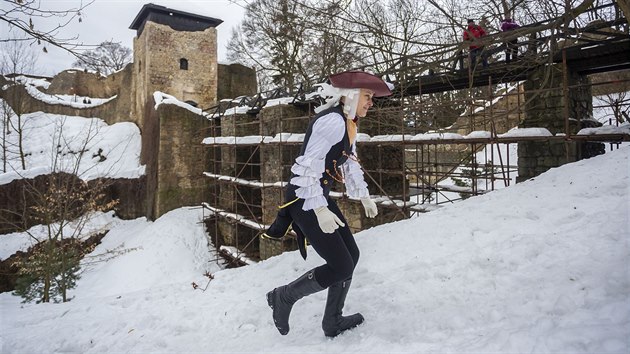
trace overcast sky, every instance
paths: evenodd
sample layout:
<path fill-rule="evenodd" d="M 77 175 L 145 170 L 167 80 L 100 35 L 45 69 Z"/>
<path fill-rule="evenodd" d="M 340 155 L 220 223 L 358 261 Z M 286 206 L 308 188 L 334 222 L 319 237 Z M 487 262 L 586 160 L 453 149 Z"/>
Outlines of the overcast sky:
<path fill-rule="evenodd" d="M 60 37 L 68 37 L 79 36 L 79 42 L 86 44 L 98 44 L 104 41 L 110 41 L 119 42 L 123 45 L 132 48 L 136 31 L 128 28 L 144 4 L 151 3 L 175 9 L 224 20 L 222 24 L 217 27 L 218 35 L 218 51 L 219 61 L 225 61 L 226 55 L 226 46 L 231 34 L 232 28 L 239 25 L 244 15 L 244 0 L 231 1 L 227 0 L 96 0 L 83 11 L 81 24 L 76 20 L 60 32 Z M 48 53 L 43 53 L 41 47 L 34 47 L 38 54 L 36 74 L 47 75 L 51 76 L 63 70 L 70 68 L 75 58 L 62 50 L 47 45 Z M 79 6 L 80 0 L 44 0 L 41 5 L 56 9 L 66 9 Z M 39 18 L 33 18 L 34 23 L 37 28 L 44 29 L 50 28 L 61 20 L 57 19 L 47 20 Z M 15 30 L 11 31 L 3 20 L 0 26 L 1 38 L 8 38 L 19 33 Z M 3 1 L 0 6 L 8 6 Z"/>

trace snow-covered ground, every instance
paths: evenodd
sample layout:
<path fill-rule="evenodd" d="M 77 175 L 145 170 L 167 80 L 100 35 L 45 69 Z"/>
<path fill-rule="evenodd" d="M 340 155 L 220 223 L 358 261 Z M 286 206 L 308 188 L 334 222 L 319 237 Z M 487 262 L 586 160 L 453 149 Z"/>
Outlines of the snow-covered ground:
<path fill-rule="evenodd" d="M 60 224 L 55 223 L 48 225 L 36 225 L 28 229 L 28 232 L 17 232 L 0 235 L 0 259 L 6 259 L 18 251 L 27 251 L 29 247 L 33 246 L 37 243 L 48 239 L 50 230 L 53 230 L 52 234 L 59 230 Z M 127 221 L 116 218 L 113 211 L 107 212 L 96 212 L 79 219 L 68 222 L 64 222 L 64 235 L 80 235 L 81 240 L 86 240 L 90 237 L 96 234 L 102 233 L 113 228 L 122 223 L 126 223 Z M 77 228 L 83 228 L 78 231 Z"/>
<path fill-rule="evenodd" d="M 367 322 L 333 340 L 325 339 L 320 327 L 326 292 L 321 292 L 301 300 L 292 310 L 290 334 L 281 337 L 275 328 L 263 294 L 275 287 L 286 283 L 323 262 L 311 248 L 306 263 L 293 251 L 253 265 L 236 269 L 220 270 L 207 247 L 199 209 L 183 208 L 171 212 L 152 223 L 142 219 L 117 223 L 91 256 L 113 249 L 130 250 L 115 258 L 86 267 L 69 304 L 20 304 L 20 299 L 7 293 L 0 295 L 2 353 L 85 352 L 440 352 L 628 353 L 630 349 L 630 146 L 603 155 L 555 168 L 531 180 L 438 209 L 415 218 L 369 229 L 355 235 L 362 253 L 346 303 L 346 312 L 361 311 Z M 191 286 L 192 281 L 205 288 L 205 270 L 215 275 L 205 292 Z"/>
<path fill-rule="evenodd" d="M 31 178 L 54 171 L 76 172 L 80 179 L 89 180 L 101 177 L 124 178 L 137 178 L 145 173 L 145 166 L 140 165 L 141 138 L 139 129 L 134 123 L 125 122 L 109 125 L 101 119 L 36 112 L 22 115 L 20 124 L 14 112 L 10 111 L 12 127 L 22 126 L 23 132 L 23 141 L 26 169 L 22 169 L 18 146 L 18 135 L 12 128 L 12 133 L 7 136 L 7 172 L 0 171 L 0 184 L 4 184 L 20 178 Z M 4 109 L 11 109 L 0 103 L 0 114 L 4 114 Z"/>

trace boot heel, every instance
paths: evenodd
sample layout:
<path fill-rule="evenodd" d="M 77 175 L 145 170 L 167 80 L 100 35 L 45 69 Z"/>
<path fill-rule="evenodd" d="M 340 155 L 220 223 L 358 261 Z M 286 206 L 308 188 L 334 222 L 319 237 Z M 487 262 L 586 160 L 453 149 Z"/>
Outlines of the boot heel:
<path fill-rule="evenodd" d="M 273 302 L 273 298 L 272 300 L 274 289 L 266 294 L 266 297 L 268 305 L 272 310 L 274 309 Z"/>

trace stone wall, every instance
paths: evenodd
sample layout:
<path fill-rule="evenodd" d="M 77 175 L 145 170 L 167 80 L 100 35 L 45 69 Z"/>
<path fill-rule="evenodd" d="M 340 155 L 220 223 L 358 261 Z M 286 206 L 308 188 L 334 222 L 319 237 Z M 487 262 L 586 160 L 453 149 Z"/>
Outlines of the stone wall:
<path fill-rule="evenodd" d="M 405 156 L 405 148 L 403 144 L 397 145 L 388 144 L 378 145 L 367 145 L 357 144 L 357 155 L 364 170 L 366 170 L 365 180 L 368 184 L 369 194 L 384 195 L 383 191 L 392 196 L 399 198 L 403 197 L 402 190 L 408 190 L 408 182 L 403 172 Z M 385 109 L 369 111 L 366 117 L 359 119 L 358 123 L 359 127 L 359 132 L 372 136 L 392 134 L 400 134 L 401 124 L 402 117 L 397 113 L 392 113 L 390 110 Z"/>
<path fill-rule="evenodd" d="M 572 120 L 583 120 L 592 118 L 592 93 L 587 77 L 570 71 L 567 76 L 568 82 L 568 89 L 565 95 L 563 88 L 563 72 L 561 64 L 554 64 L 532 73 L 525 83 L 525 103 L 526 109 L 524 121 L 519 125 L 520 128 L 539 127 L 546 127 L 552 134 L 565 133 L 565 120 L 564 107 L 568 107 L 568 117 Z"/>
<path fill-rule="evenodd" d="M 220 171 L 220 175 L 232 176 L 248 180 L 258 180 L 260 177 L 260 154 L 253 146 L 247 146 L 231 145 L 220 147 L 221 164 Z M 251 218 L 250 211 L 245 203 L 249 201 L 260 201 L 260 190 L 256 190 L 251 187 L 234 185 L 227 183 L 221 183 L 219 186 L 219 207 L 230 212 L 246 215 Z M 224 116 L 221 121 L 221 136 L 238 136 L 259 135 L 259 130 L 260 124 L 256 115 L 240 114 Z M 261 215 L 259 209 L 255 214 L 255 217 Z"/>
<path fill-rule="evenodd" d="M 358 144 L 357 153 L 361 166 L 367 171 L 364 177 L 367 183 L 370 194 L 381 195 L 385 194 L 393 196 L 397 199 L 403 199 L 403 190 L 408 190 L 408 181 L 404 174 L 404 145 L 362 145 Z M 410 197 L 407 192 L 406 197 Z"/>
<path fill-rule="evenodd" d="M 267 259 L 281 254 L 284 252 L 298 250 L 297 239 L 293 237 L 287 237 L 283 239 L 278 239 L 260 238 L 259 245 L 259 255 L 260 259 Z"/>
<path fill-rule="evenodd" d="M 122 178 L 118 179 L 111 179 L 107 181 L 107 195 L 110 200 L 117 200 L 118 202 L 114 209 L 117 216 L 123 219 L 134 219 L 146 215 L 146 196 L 147 192 L 146 187 L 146 176 L 141 176 L 140 178 L 134 179 L 126 179 Z"/>
<path fill-rule="evenodd" d="M 122 80 L 119 78 L 127 74 L 124 69 L 108 76 L 82 70 L 74 69 L 70 69 L 58 73 L 53 79 L 50 85 L 45 91 L 50 94 L 74 94 L 78 96 L 85 96 L 95 98 L 108 98 L 118 94 Z M 132 64 L 126 65 L 131 66 Z"/>
<path fill-rule="evenodd" d="M 290 169 L 299 153 L 301 146 L 297 145 L 265 144 L 260 146 L 261 164 L 261 181 L 269 184 L 288 181 L 291 175 Z M 279 206 L 284 204 L 284 188 L 276 186 L 262 187 L 262 219 L 264 224 L 271 224 L 275 218 Z"/>
<path fill-rule="evenodd" d="M 379 207 L 379 214 L 374 218 L 367 218 L 365 215 L 364 209 L 360 201 L 347 198 L 342 198 L 337 200 L 337 203 L 347 222 L 352 232 L 355 233 L 372 227 L 404 219 L 409 217 L 409 212 L 403 212 L 394 207 L 388 207 L 386 208 L 382 206 Z"/>
<path fill-rule="evenodd" d="M 357 123 L 359 128 L 359 132 L 367 134 L 371 136 L 394 134 L 400 134 L 403 127 L 403 117 L 399 107 L 379 107 L 379 109 L 369 110 L 366 117 L 359 119 Z"/>
<path fill-rule="evenodd" d="M 147 177 L 155 175 L 155 190 L 149 189 L 149 193 L 155 193 L 153 211 L 150 215 L 151 219 L 155 219 L 169 211 L 182 206 L 191 205 L 198 205 L 202 202 L 209 200 L 208 187 L 203 175 L 209 164 L 209 156 L 211 152 L 202 145 L 202 141 L 210 124 L 209 120 L 188 110 L 175 105 L 161 104 L 158 108 L 156 117 L 158 129 L 157 135 L 146 137 L 144 139 L 159 139 L 156 143 L 142 146 L 148 148 L 157 146 L 155 158 L 155 163 L 147 164 Z"/>
<path fill-rule="evenodd" d="M 217 100 L 230 99 L 241 96 L 254 96 L 258 91 L 257 89 L 256 74 L 254 69 L 238 64 L 218 64 L 218 81 L 220 84 L 217 88 Z"/>
<path fill-rule="evenodd" d="M 577 161 L 577 148 L 575 143 L 567 142 L 522 142 L 518 144 L 518 173 L 517 182 L 523 181 L 541 174 L 545 172 L 551 168 L 560 166 L 564 164 Z"/>
<path fill-rule="evenodd" d="M 564 90 L 564 76 L 562 64 L 555 64 L 543 67 L 531 74 L 525 84 L 525 102 L 526 110 L 525 118 L 519 126 L 520 128 L 541 127 L 548 129 L 554 135 L 559 133 L 574 134 L 592 117 L 592 92 L 587 77 L 571 71 L 567 72 L 567 91 Z M 551 142 L 533 141 L 518 143 L 518 173 L 517 182 L 532 178 L 550 169 L 585 157 L 582 153 L 583 147 L 591 151 L 590 144 L 586 145 L 574 142 Z M 570 131 L 566 131 L 565 117 L 568 113 Z"/>
<path fill-rule="evenodd" d="M 619 70 L 621 71 L 607 72 L 590 75 L 589 78 L 592 84 L 593 95 L 596 96 L 626 92 L 630 92 L 630 70 Z"/>
<path fill-rule="evenodd" d="M 172 209 L 185 205 L 196 205 L 219 193 L 217 185 L 208 183 L 202 175 L 204 171 L 219 173 L 221 166 L 216 160 L 222 151 L 218 148 L 200 146 L 202 139 L 213 134 L 207 130 L 209 122 L 206 118 L 175 106 L 161 105 L 157 112 L 154 108 L 153 92 L 161 91 L 202 107 L 207 107 L 217 103 L 219 74 L 224 84 L 222 93 L 228 97 L 256 93 L 255 70 L 236 64 L 223 66 L 220 74 L 217 66 L 216 37 L 216 28 L 209 28 L 202 31 L 175 30 L 167 25 L 158 24 L 150 20 L 145 23 L 140 36 L 134 39 L 134 61 L 122 70 L 106 77 L 80 70 L 67 70 L 56 76 L 47 90 L 47 94 L 72 94 L 95 98 L 115 98 L 105 104 L 88 108 L 73 108 L 68 106 L 48 104 L 31 97 L 23 87 L 17 86 L 0 91 L 0 96 L 24 114 L 39 111 L 64 115 L 102 118 L 109 124 L 120 122 L 133 122 L 138 125 L 142 134 L 141 164 L 146 165 L 146 175 L 135 182 L 116 182 L 109 192 L 114 196 L 135 198 L 137 203 L 121 204 L 118 211 L 122 217 L 147 216 L 154 219 Z M 254 120 L 250 131 L 259 134 L 259 122 Z M 255 200 L 260 204 L 260 189 Z M 5 85 L 4 78 L 0 76 L 0 84 Z M 248 173 L 260 175 L 260 170 Z M 235 152 L 239 157 L 245 153 Z M 236 135 L 245 131 L 234 131 Z"/>
<path fill-rule="evenodd" d="M 232 220 L 222 219 L 217 220 L 219 232 L 218 238 L 219 243 L 214 246 L 218 248 L 222 245 L 235 247 L 246 254 L 249 258 L 255 258 L 259 257 L 259 252 L 258 231 L 251 229 Z"/>
<path fill-rule="evenodd" d="M 0 185 L 0 234 L 21 231 L 42 223 L 41 215 L 37 214 L 33 208 L 43 203 L 41 196 L 48 190 L 49 186 L 54 185 L 66 188 L 66 194 L 81 188 L 103 189 L 104 197 L 102 201 L 104 205 L 112 201 L 118 201 L 117 205 L 113 209 L 118 217 L 124 219 L 134 219 L 145 215 L 145 184 L 144 177 L 137 179 L 108 179 L 104 178 L 92 180 L 85 184 L 76 176 L 64 173 L 41 175 L 34 178 L 18 179 L 6 184 Z M 76 203 L 75 208 L 80 207 Z"/>
<path fill-rule="evenodd" d="M 147 164 L 147 185 L 150 192 L 147 197 L 148 215 L 155 219 L 169 210 L 184 205 L 191 205 L 210 200 L 210 196 L 220 194 L 216 185 L 209 183 L 203 176 L 203 172 L 219 173 L 220 165 L 213 160 L 224 153 L 217 148 L 202 147 L 201 141 L 210 134 L 210 121 L 184 109 L 161 105 L 157 113 L 153 111 L 153 92 L 160 91 L 200 107 L 208 107 L 217 102 L 218 74 L 216 44 L 216 28 L 212 27 L 199 31 L 175 30 L 169 26 L 146 20 L 140 35 L 134 39 L 133 88 L 133 113 L 141 119 L 139 124 L 143 133 L 143 145 L 142 162 Z M 229 66 L 223 79 L 251 83 L 251 78 L 255 79 L 255 73 L 246 80 L 246 70 Z M 246 84 L 235 86 L 230 82 L 229 94 L 235 94 L 240 90 L 248 88 Z M 233 72 L 241 73 L 241 77 L 232 79 Z"/>
<path fill-rule="evenodd" d="M 470 113 L 459 117 L 452 127 L 457 133 L 464 136 L 474 131 L 493 131 L 497 134 L 502 134 L 513 128 L 518 126 L 519 122 L 524 118 L 524 112 L 522 112 L 522 105 L 525 100 L 523 85 L 519 85 L 516 89 L 506 93 L 492 105 L 485 108 L 486 100 L 481 101 L 481 105 L 469 109 Z"/>
<path fill-rule="evenodd" d="M 226 115 L 222 117 L 220 122 L 221 132 L 221 136 L 237 136 L 260 135 L 260 122 L 257 115 L 243 114 L 233 114 L 231 115 Z"/>
<path fill-rule="evenodd" d="M 310 110 L 309 106 L 301 107 L 286 105 L 279 105 L 265 108 L 259 113 L 261 135 L 274 136 L 282 132 L 302 134 L 306 132 L 310 118 Z M 299 154 L 301 146 L 288 144 L 264 144 L 260 146 L 261 164 L 261 181 L 267 183 L 285 182 L 289 180 L 291 173 L 290 168 Z M 279 206 L 284 204 L 284 187 L 264 187 L 262 191 L 262 219 L 264 224 L 271 224 L 275 218 Z"/>
<path fill-rule="evenodd" d="M 223 210 L 241 215 L 248 219 L 258 222 L 262 221 L 262 211 L 259 206 L 262 200 L 261 189 L 253 187 L 230 183 L 220 182 L 218 186 L 218 207 Z M 218 174 L 232 176 L 247 180 L 260 180 L 260 154 L 255 146 L 247 146 L 231 145 L 220 147 L 220 168 Z M 224 245 L 236 247 L 253 257 L 258 255 L 258 243 L 256 239 L 258 231 L 243 226 L 230 219 L 219 218 L 217 222 L 221 240 Z M 222 117 L 220 130 L 221 136 L 238 136 L 259 135 L 260 123 L 256 115 L 244 114 L 235 114 Z M 216 180 L 210 183 L 216 184 Z"/>
<path fill-rule="evenodd" d="M 308 106 L 300 107 L 282 104 L 262 109 L 258 116 L 260 121 L 260 132 L 256 134 L 268 136 L 274 136 L 280 133 L 296 133 L 301 134 L 305 133 L 312 113 L 310 111 Z"/>
<path fill-rule="evenodd" d="M 309 107 L 299 107 L 283 105 L 264 108 L 259 115 L 261 122 L 261 131 L 263 135 L 274 136 L 280 132 L 301 134 L 305 133 L 309 122 Z M 261 181 L 267 183 L 285 182 L 289 180 L 291 173 L 290 168 L 299 154 L 301 148 L 301 144 L 264 144 L 260 146 L 261 164 Z M 285 203 L 284 194 L 284 187 L 271 186 L 262 188 L 262 223 L 271 224 L 275 219 L 279 207 Z M 260 259 L 266 259 L 284 252 L 298 249 L 295 237 L 287 237 L 281 240 L 259 238 Z"/>
<path fill-rule="evenodd" d="M 106 82 L 112 81 L 116 81 L 120 84 L 109 86 L 112 87 L 117 86 L 118 91 L 112 95 L 100 96 L 92 96 L 90 97 L 109 98 L 115 96 L 117 97 L 103 104 L 97 106 L 82 108 L 75 108 L 67 105 L 59 104 L 52 104 L 33 98 L 21 85 L 8 87 L 6 90 L 0 90 L 0 97 L 6 100 L 17 113 L 20 110 L 22 114 L 37 112 L 39 111 L 49 113 L 63 115 L 101 118 L 109 124 L 113 124 L 119 122 L 134 122 L 142 129 L 141 121 L 132 110 L 132 90 L 133 84 L 132 66 L 128 65 L 125 69 L 107 78 L 101 78 L 104 86 Z M 61 91 L 66 84 L 59 84 L 56 90 L 51 90 L 58 94 L 70 94 L 70 92 L 65 92 Z M 99 81 L 97 81 L 80 90 L 89 91 L 94 90 L 94 86 L 100 86 Z M 72 76 L 82 77 L 84 73 L 80 73 Z M 44 93 L 51 94 L 50 86 L 49 89 Z M 55 76 L 53 82 L 57 81 Z M 7 82 L 0 82 L 5 85 Z M 87 81 L 81 79 L 80 82 Z"/>

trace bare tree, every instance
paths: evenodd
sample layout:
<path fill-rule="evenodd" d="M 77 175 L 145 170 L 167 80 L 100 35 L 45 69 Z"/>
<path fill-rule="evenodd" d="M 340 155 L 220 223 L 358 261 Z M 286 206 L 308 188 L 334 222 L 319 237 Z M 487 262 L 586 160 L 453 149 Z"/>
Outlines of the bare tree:
<path fill-rule="evenodd" d="M 0 42 L 25 41 L 42 45 L 42 51 L 47 52 L 46 44 L 57 47 L 76 55 L 75 50 L 82 46 L 76 41 L 78 37 L 71 37 L 69 38 L 60 36 L 60 30 L 75 20 L 81 22 L 81 12 L 95 0 L 85 1 L 76 0 L 76 6 L 69 8 L 46 8 L 42 6 L 42 2 L 38 0 L 1 0 L 2 6 L 0 6 L 0 20 L 8 24 L 10 31 L 15 31 L 13 38 L 4 39 L 0 39 Z M 46 22 L 55 24 L 40 27 L 42 19 L 56 18 L 56 22 L 48 21 Z"/>
<path fill-rule="evenodd" d="M 4 76 L 9 75 L 8 80 L 14 89 L 9 91 L 7 99 L 11 102 L 9 107 L 9 103 L 3 100 L 2 129 L 3 127 L 2 141 L 3 171 L 7 173 L 7 164 L 10 149 L 16 148 L 20 161 L 22 170 L 26 169 L 25 155 L 23 142 L 24 138 L 24 133 L 23 114 L 25 111 L 25 91 L 15 89 L 15 86 L 25 84 L 20 81 L 22 77 L 18 74 L 32 73 L 34 69 L 37 59 L 37 55 L 28 44 L 22 41 L 15 40 L 10 42 L 3 43 L 1 62 L 0 67 Z M 16 139 L 9 139 L 9 135 L 16 133 Z"/>
<path fill-rule="evenodd" d="M 333 1 L 326 3 L 319 1 L 307 1 L 285 0 L 279 1 L 257 0 L 247 5 L 245 17 L 239 30 L 234 30 L 228 48 L 228 59 L 256 67 L 259 75 L 259 87 L 282 86 L 291 90 L 299 83 L 311 84 L 335 70 L 342 68 L 349 68 L 358 62 L 357 47 L 348 41 L 348 37 L 355 35 L 340 24 L 339 14 L 344 5 L 344 1 Z"/>
<path fill-rule="evenodd" d="M 73 63 L 73 66 L 92 70 L 105 75 L 109 75 L 111 73 L 120 70 L 132 61 L 132 50 L 116 42 L 106 41 L 98 45 L 96 49 L 83 52 L 78 60 Z"/>
<path fill-rule="evenodd" d="M 106 191 L 111 183 L 105 179 L 98 179 L 89 183 L 79 178 L 84 171 L 82 163 L 99 132 L 97 125 L 93 123 L 78 137 L 72 137 L 65 133 L 65 121 L 63 120 L 56 125 L 51 148 L 51 173 L 43 177 L 45 183 L 38 183 L 33 180 L 24 180 L 24 189 L 23 196 L 25 203 L 31 205 L 23 212 L 29 215 L 22 215 L 22 220 L 29 218 L 45 226 L 46 231 L 44 236 L 35 233 L 25 225 L 18 228 L 28 234 L 34 244 L 28 257 L 20 258 L 13 263 L 19 270 L 16 294 L 23 297 L 25 301 L 35 300 L 39 302 L 61 301 L 65 302 L 69 300 L 67 291 L 75 286 L 79 276 L 80 260 L 91 249 L 85 250 L 80 244 L 87 236 L 85 226 L 95 212 L 111 210 L 117 202 L 107 199 Z M 2 215 L 19 212 L 12 210 L 3 210 Z"/>
<path fill-rule="evenodd" d="M 360 0 L 355 3 L 354 8 L 347 14 L 356 25 L 359 34 L 357 38 L 360 42 L 360 46 L 366 48 L 369 54 L 368 64 L 377 72 L 387 72 L 397 68 L 403 70 L 411 64 L 411 56 L 416 56 L 430 46 L 430 41 L 426 40 L 435 31 L 422 19 L 427 17 L 427 9 L 421 2 L 410 0 L 390 0 L 386 2 L 371 0 Z M 399 81 L 404 78 L 400 77 L 395 79 Z"/>
<path fill-rule="evenodd" d="M 306 38 L 306 53 L 304 53 L 300 73 L 307 85 L 319 82 L 329 74 L 360 66 L 365 62 L 361 59 L 367 55 L 362 48 L 352 42 L 352 38 L 356 37 L 350 23 L 341 21 L 340 17 L 347 5 L 345 0 L 335 0 L 308 7 L 309 11 L 317 16 L 304 19 L 309 29 L 309 34 Z"/>
<path fill-rule="evenodd" d="M 274 1 L 270 0 L 258 0 L 249 4 L 246 9 L 245 18 L 242 23 L 240 32 L 234 32 L 230 42 L 228 58 L 235 61 L 241 61 L 254 64 L 260 73 L 270 77 L 272 84 L 290 88 L 294 86 L 298 68 L 299 55 L 304 48 L 303 40 L 306 30 L 304 23 L 300 20 L 305 14 L 299 12 L 300 8 L 297 4 L 289 0 Z"/>
<path fill-rule="evenodd" d="M 12 111 L 10 107 L 6 101 L 2 99 L 0 102 L 1 117 L 2 121 L 1 122 L 2 134 L 0 143 L 2 151 L 2 172 L 5 173 L 7 172 L 8 142 L 7 140 L 8 136 L 8 123 L 9 119 L 13 116 Z"/>
<path fill-rule="evenodd" d="M 630 121 L 630 92 L 626 91 L 625 92 L 609 93 L 605 95 L 599 97 L 599 100 L 611 109 L 610 114 L 607 114 L 602 117 L 602 123 L 607 123 L 611 125 L 618 125 Z"/>

